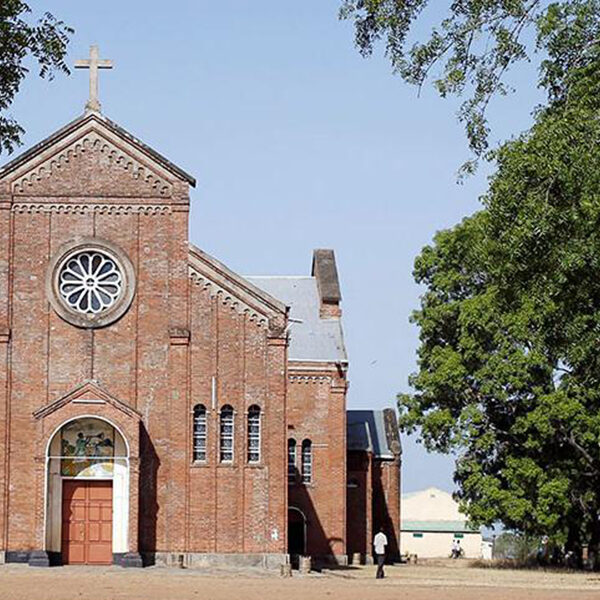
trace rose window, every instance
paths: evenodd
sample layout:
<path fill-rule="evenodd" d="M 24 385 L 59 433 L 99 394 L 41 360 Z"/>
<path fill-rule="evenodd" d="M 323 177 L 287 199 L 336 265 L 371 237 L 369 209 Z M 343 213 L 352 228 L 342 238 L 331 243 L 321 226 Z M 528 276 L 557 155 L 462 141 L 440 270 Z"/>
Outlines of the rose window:
<path fill-rule="evenodd" d="M 121 295 L 123 288 L 123 276 L 117 263 L 109 255 L 97 250 L 85 250 L 77 253 L 66 260 L 59 272 L 58 283 L 60 295 L 69 307 L 80 313 L 87 314 L 97 314 L 109 308 L 115 304 Z"/>

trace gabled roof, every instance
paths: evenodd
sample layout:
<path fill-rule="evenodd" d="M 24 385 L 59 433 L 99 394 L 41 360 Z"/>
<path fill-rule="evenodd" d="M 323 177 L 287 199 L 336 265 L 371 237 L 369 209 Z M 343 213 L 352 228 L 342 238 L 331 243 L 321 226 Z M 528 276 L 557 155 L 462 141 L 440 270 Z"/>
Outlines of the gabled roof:
<path fill-rule="evenodd" d="M 347 423 L 347 450 L 352 450 L 373 452 L 373 446 L 369 426 L 367 422 L 361 420 L 357 421 L 351 421 L 348 418 Z"/>
<path fill-rule="evenodd" d="M 217 293 L 221 293 L 233 303 L 238 303 L 242 309 L 258 315 L 272 326 L 284 328 L 288 308 L 285 304 L 256 285 L 251 281 L 237 274 L 218 260 L 189 242 L 189 265 L 191 278 L 210 287 Z"/>
<path fill-rule="evenodd" d="M 459 504 L 450 493 L 435 487 L 429 487 L 425 489 L 409 493 L 402 494 L 401 498 L 402 508 L 402 529 L 438 531 L 451 531 L 462 532 L 474 530 L 469 524 L 467 516 L 461 512 Z"/>
<path fill-rule="evenodd" d="M 347 446 L 349 450 L 355 450 L 372 451 L 375 458 L 393 459 L 402 452 L 395 413 L 393 409 L 385 409 L 383 410 L 347 410 Z"/>
<path fill-rule="evenodd" d="M 196 181 L 193 177 L 146 144 L 106 117 L 96 112 L 87 112 L 69 123 L 15 158 L 0 168 L 0 180 L 31 160 L 36 156 L 73 133 L 78 129 L 91 123 L 95 123 L 105 127 L 124 142 L 133 146 L 151 160 L 176 177 L 188 183 L 192 186 L 196 186 Z"/>
<path fill-rule="evenodd" d="M 320 298 L 316 278 L 311 276 L 249 276 L 244 278 L 290 307 L 289 322 L 290 339 L 289 352 L 289 359 L 295 361 L 347 362 L 347 356 L 343 337 L 343 333 L 340 319 L 326 318 L 320 318 Z"/>

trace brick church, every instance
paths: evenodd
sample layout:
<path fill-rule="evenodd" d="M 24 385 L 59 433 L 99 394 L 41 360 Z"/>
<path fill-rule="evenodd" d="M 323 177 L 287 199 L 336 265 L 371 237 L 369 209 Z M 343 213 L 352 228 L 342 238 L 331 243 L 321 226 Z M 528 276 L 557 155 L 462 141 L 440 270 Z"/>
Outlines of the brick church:
<path fill-rule="evenodd" d="M 383 526 L 390 541 L 390 558 L 398 557 L 400 444 L 394 410 L 346 411 L 348 363 L 342 333 L 341 293 L 333 250 L 315 250 L 307 275 L 290 277 L 242 277 L 187 240 L 191 190 L 196 180 L 101 113 L 95 93 L 97 58 L 92 52 L 90 97 L 85 113 L 1 168 L 0 178 L 0 560 L 41 566 L 65 564 L 120 564 L 124 566 L 180 562 L 190 566 L 227 563 L 275 566 L 299 555 L 345 564 L 349 560 L 369 560 L 374 529 Z"/>

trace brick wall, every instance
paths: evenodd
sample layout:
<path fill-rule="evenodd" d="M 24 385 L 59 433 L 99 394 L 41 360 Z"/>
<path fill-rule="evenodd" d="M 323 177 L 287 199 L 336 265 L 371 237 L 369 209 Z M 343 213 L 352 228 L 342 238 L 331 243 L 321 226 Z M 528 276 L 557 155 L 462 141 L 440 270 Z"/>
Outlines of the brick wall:
<path fill-rule="evenodd" d="M 387 557 L 395 560 L 399 558 L 400 548 L 400 457 L 390 460 L 374 460 L 372 469 L 373 509 L 373 533 L 377 532 L 382 526 L 388 539 Z"/>
<path fill-rule="evenodd" d="M 272 314 L 258 321 L 253 311 L 239 310 L 234 281 L 227 297 L 190 281 L 188 247 L 188 184 L 92 119 L 45 148 L 0 180 L 0 502 L 0 549 L 26 551 L 40 548 L 43 508 L 32 502 L 32 488 L 43 498 L 44 472 L 34 411 L 55 401 L 87 380 L 94 380 L 122 403 L 139 411 L 141 424 L 134 454 L 139 453 L 139 549 L 143 551 L 240 552 L 285 552 L 285 445 L 286 344 L 283 313 L 274 327 Z M 120 247 L 133 264 L 137 280 L 136 294 L 128 311 L 118 321 L 99 329 L 81 329 L 61 319 L 49 305 L 45 285 L 49 262 L 64 243 L 83 236 L 102 238 Z M 236 451 L 233 465 L 219 465 L 217 459 L 217 411 L 225 401 L 235 407 Z M 192 408 L 200 401 L 209 407 L 208 460 L 204 466 L 192 462 Z M 258 466 L 246 465 L 246 410 L 253 403 L 263 408 L 262 460 Z M 131 468 L 136 505 L 130 508 L 137 515 L 137 463 Z M 131 534 L 133 552 L 137 550 L 137 530 Z M 8 345 L 4 328 L 11 328 Z M 211 394 L 213 377 L 217 394 Z"/>
<path fill-rule="evenodd" d="M 301 467 L 301 446 L 304 439 L 311 439 L 313 451 L 313 481 L 309 484 L 303 484 L 299 481 L 289 486 L 289 505 L 300 509 L 307 518 L 307 554 L 314 556 L 333 556 L 340 557 L 346 554 L 346 403 L 345 399 L 346 389 L 345 375 L 339 371 L 335 365 L 315 365 L 290 362 L 290 382 L 288 395 L 287 436 L 296 440 L 298 449 L 298 468 Z"/>
<path fill-rule="evenodd" d="M 348 468 L 347 509 L 349 517 L 347 525 L 347 552 L 350 557 L 356 554 L 360 555 L 360 560 L 364 561 L 372 553 L 371 544 L 373 536 L 372 525 L 373 508 L 372 497 L 372 453 L 361 451 L 348 451 Z"/>

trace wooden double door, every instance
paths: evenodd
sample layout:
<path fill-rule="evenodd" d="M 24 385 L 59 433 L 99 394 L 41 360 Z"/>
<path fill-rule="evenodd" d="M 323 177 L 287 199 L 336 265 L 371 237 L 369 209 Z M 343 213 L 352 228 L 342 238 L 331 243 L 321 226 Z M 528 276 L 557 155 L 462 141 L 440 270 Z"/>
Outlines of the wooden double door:
<path fill-rule="evenodd" d="M 113 509 L 112 504 L 112 481 L 95 481 L 63 480 L 62 509 L 62 564 L 102 565 L 113 564 L 112 550 Z"/>

